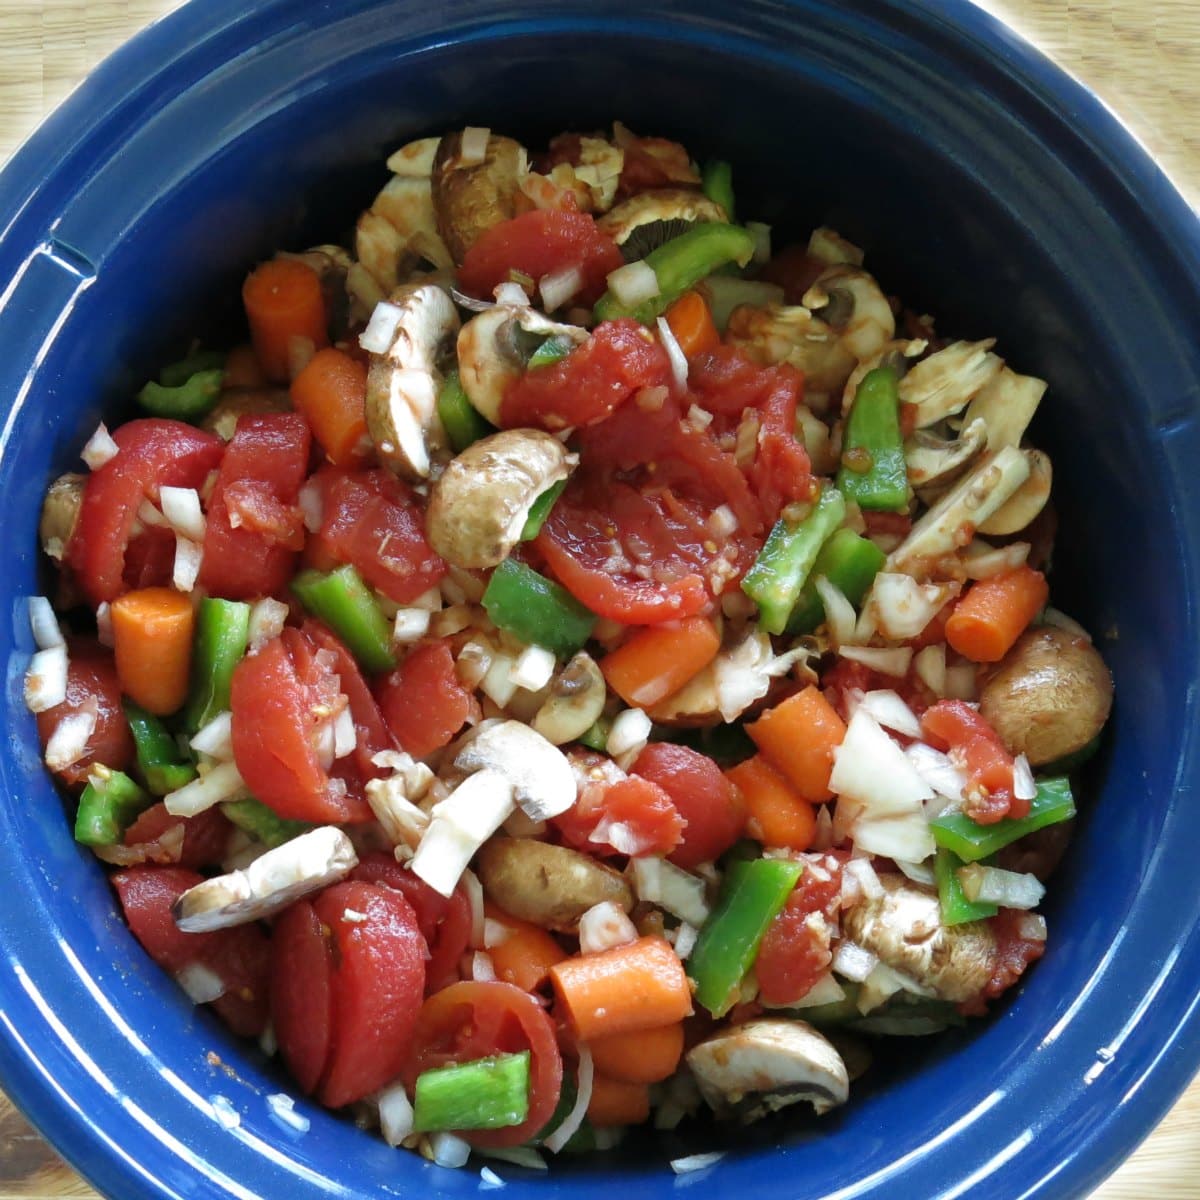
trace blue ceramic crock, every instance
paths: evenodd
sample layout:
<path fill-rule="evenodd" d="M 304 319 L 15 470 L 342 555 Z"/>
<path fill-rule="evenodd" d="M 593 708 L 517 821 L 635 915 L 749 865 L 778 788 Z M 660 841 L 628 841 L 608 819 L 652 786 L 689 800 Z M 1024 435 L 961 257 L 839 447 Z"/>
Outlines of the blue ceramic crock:
<path fill-rule="evenodd" d="M 613 119 L 733 159 L 742 211 L 774 223 L 778 242 L 826 220 L 866 247 L 869 264 L 889 288 L 958 336 L 996 335 L 1012 365 L 1051 381 L 1035 438 L 1053 454 L 1062 522 L 1055 577 L 1060 602 L 1099 634 L 1118 692 L 1108 746 L 1087 783 L 1077 839 L 1049 899 L 1050 953 L 992 1021 L 930 1043 L 905 1043 L 857 1086 L 851 1105 L 818 1125 L 793 1117 L 727 1140 L 736 1150 L 708 1172 L 676 1179 L 663 1164 L 681 1145 L 645 1145 L 565 1168 L 551 1180 L 501 1168 L 511 1196 L 554 1188 L 563 1200 L 602 1200 L 616 1187 L 637 1200 L 662 1200 L 683 1188 L 766 1200 L 1074 1196 L 1088 1192 L 1151 1129 L 1200 1063 L 1196 999 L 1200 981 L 1196 579 L 1200 563 L 1200 246 L 1196 218 L 1136 144 L 1096 100 L 995 21 L 968 5 L 901 0 L 553 3 L 549 1 L 212 0 L 190 4 L 119 50 L 41 129 L 0 176 L 0 501 L 9 535 L 0 590 L 9 738 L 0 760 L 0 1081 L 57 1148 L 102 1191 L 125 1200 L 171 1197 L 472 1196 L 482 1187 L 478 1171 L 449 1172 L 394 1150 L 299 1099 L 312 1127 L 303 1135 L 272 1117 L 266 1098 L 287 1085 L 188 1003 L 126 933 L 98 865 L 73 845 L 61 802 L 43 775 L 20 681 L 31 646 L 23 598 L 42 589 L 34 531 L 42 493 L 106 411 L 231 304 L 246 266 L 277 248 L 339 238 L 385 178 L 384 155 L 409 138 L 469 122 L 536 138 Z"/>

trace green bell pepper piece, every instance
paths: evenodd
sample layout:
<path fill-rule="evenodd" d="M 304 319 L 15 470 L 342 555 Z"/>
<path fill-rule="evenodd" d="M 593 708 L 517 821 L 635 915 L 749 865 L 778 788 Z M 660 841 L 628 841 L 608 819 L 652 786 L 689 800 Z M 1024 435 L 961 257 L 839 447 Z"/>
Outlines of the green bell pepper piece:
<path fill-rule="evenodd" d="M 599 752 L 605 752 L 608 737 L 611 731 L 612 719 L 608 717 L 602 716 L 580 736 L 578 740 L 582 745 Z"/>
<path fill-rule="evenodd" d="M 245 654 L 249 636 L 250 605 L 243 602 L 205 597 L 201 602 L 193 648 L 190 694 L 183 713 L 183 726 L 187 732 L 194 733 L 230 706 L 230 687 L 233 670 Z"/>
<path fill-rule="evenodd" d="M 521 1124 L 527 1118 L 529 1098 L 530 1052 L 526 1050 L 519 1053 L 505 1054 L 428 1070 L 417 1076 L 414 1093 L 414 1129 L 420 1132 L 509 1128 Z"/>
<path fill-rule="evenodd" d="M 124 711 L 134 739 L 139 771 L 153 795 L 162 796 L 176 790 L 197 777 L 196 767 L 182 755 L 175 739 L 161 720 L 126 698 L 123 702 Z"/>
<path fill-rule="evenodd" d="M 773 919 L 782 908 L 803 871 L 802 863 L 790 860 L 761 858 L 734 864 L 729 870 L 717 905 L 700 931 L 696 944 L 686 963 L 689 978 L 694 982 L 696 1000 L 717 1017 L 723 1016 L 735 1003 L 741 981 L 755 961 L 761 941 Z"/>
<path fill-rule="evenodd" d="M 525 644 L 539 644 L 562 658 L 567 658 L 585 645 L 597 618 L 563 588 L 522 563 L 509 557 L 495 568 L 482 599 L 482 604 L 494 624 Z"/>
<path fill-rule="evenodd" d="M 169 387 L 153 381 L 146 383 L 136 397 L 138 403 L 143 409 L 156 416 L 188 421 L 196 421 L 203 418 L 215 406 L 221 389 L 224 373 L 222 368 L 198 371 L 177 386 Z"/>
<path fill-rule="evenodd" d="M 98 765 L 91 768 L 88 781 L 81 795 L 75 821 L 74 836 L 77 842 L 90 846 L 113 845 L 121 842 L 125 829 L 132 824 L 136 817 L 153 803 L 153 798 L 126 774 Z"/>
<path fill-rule="evenodd" d="M 526 369 L 531 370 L 550 365 L 564 358 L 575 348 L 577 343 L 564 336 L 558 335 L 553 335 L 544 340 L 534 351 L 526 363 Z"/>
<path fill-rule="evenodd" d="M 704 165 L 702 173 L 702 189 L 706 197 L 724 208 L 726 220 L 731 223 L 735 220 L 734 195 L 731 164 L 722 160 L 711 160 Z"/>
<path fill-rule="evenodd" d="M 470 445 L 496 431 L 495 427 L 472 405 L 461 384 L 458 369 L 448 371 L 438 396 L 437 411 L 455 454 L 460 453 Z"/>
<path fill-rule="evenodd" d="M 1060 776 L 1037 780 L 1037 794 L 1030 804 L 1030 813 L 1024 818 L 1005 818 L 993 824 L 980 825 L 961 812 L 946 813 L 931 821 L 931 831 L 938 846 L 952 851 L 964 862 L 981 861 L 1018 839 L 1041 828 L 1074 818 L 1076 812 L 1069 780 L 1065 777 Z"/>
<path fill-rule="evenodd" d="M 159 373 L 159 383 L 168 388 L 177 387 L 187 382 L 191 377 L 200 372 L 224 369 L 226 356 L 223 351 L 196 351 L 181 360 L 163 367 Z"/>
<path fill-rule="evenodd" d="M 815 586 L 815 580 L 823 574 L 857 608 L 886 559 L 886 555 L 871 541 L 846 528 L 835 531 L 820 549 L 800 596 L 788 620 L 786 632 L 792 635 L 806 634 L 816 629 L 825 618 L 824 604 Z"/>
<path fill-rule="evenodd" d="M 538 496 L 530 508 L 520 537 L 520 541 L 529 541 L 536 538 L 556 501 L 566 487 L 567 480 L 563 479 L 552 485 Z"/>
<path fill-rule="evenodd" d="M 685 292 L 725 263 L 735 261 L 743 267 L 751 260 L 755 247 L 754 236 L 741 226 L 715 223 L 700 223 L 652 251 L 643 260 L 655 271 L 660 294 L 633 307 L 622 305 L 610 291 L 605 293 L 596 304 L 593 311 L 597 322 L 629 316 L 644 324 L 650 324 Z"/>
<path fill-rule="evenodd" d="M 360 664 L 369 672 L 382 672 L 395 668 L 396 660 L 392 647 L 392 631 L 376 598 L 353 566 L 347 564 L 327 574 L 308 568 L 292 579 L 291 589 L 305 609 L 327 625 L 340 637 Z"/>
<path fill-rule="evenodd" d="M 310 823 L 282 818 L 264 804 L 253 797 L 247 797 L 237 800 L 224 802 L 220 807 L 222 812 L 232 824 L 271 848 L 276 847 L 314 828 Z"/>
<path fill-rule="evenodd" d="M 761 627 L 770 634 L 782 634 L 823 544 L 841 524 L 845 514 L 845 499 L 836 488 L 826 486 L 809 514 L 800 522 L 791 522 L 781 517 L 772 529 L 761 551 L 742 581 L 742 589 L 758 605 Z"/>
<path fill-rule="evenodd" d="M 951 850 L 939 845 L 935 860 L 935 873 L 938 889 L 942 924 L 949 926 L 956 925 L 995 916 L 998 911 L 997 905 L 984 902 L 972 902 L 966 898 L 958 877 L 958 870 L 963 864 L 963 860 Z"/>
<path fill-rule="evenodd" d="M 908 507 L 907 469 L 899 420 L 898 380 L 895 371 L 885 366 L 870 370 L 858 385 L 845 429 L 841 462 L 837 477 L 837 486 L 846 498 L 857 502 L 861 508 L 870 510 L 903 511 Z"/>

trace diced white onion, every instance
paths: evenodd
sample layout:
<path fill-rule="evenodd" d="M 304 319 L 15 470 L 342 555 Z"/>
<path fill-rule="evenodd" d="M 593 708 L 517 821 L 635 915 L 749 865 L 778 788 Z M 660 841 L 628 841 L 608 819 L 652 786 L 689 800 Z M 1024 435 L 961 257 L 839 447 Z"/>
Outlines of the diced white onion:
<path fill-rule="evenodd" d="M 842 876 L 844 882 L 848 877 L 854 880 L 862 896 L 869 900 L 880 899 L 884 894 L 884 889 L 870 861 L 865 858 L 853 858 L 844 865 Z"/>
<path fill-rule="evenodd" d="M 821 805 L 818 810 L 815 830 L 810 849 L 821 852 L 832 848 L 834 844 L 832 815 L 830 809 L 827 805 Z"/>
<path fill-rule="evenodd" d="M 584 1045 L 579 1047 L 579 1064 L 577 1080 L 577 1093 L 574 1105 L 557 1129 L 544 1139 L 544 1146 L 553 1153 L 558 1153 L 567 1143 L 583 1123 L 592 1094 L 594 1074 L 593 1062 L 590 1050 Z"/>
<path fill-rule="evenodd" d="M 530 306 L 529 297 L 525 290 L 520 284 L 513 281 L 507 281 L 498 285 L 493 292 L 496 303 L 507 307 L 520 308 L 526 308 Z"/>
<path fill-rule="evenodd" d="M 1022 753 L 1015 758 L 1013 772 L 1013 796 L 1019 800 L 1033 800 L 1037 795 L 1037 787 L 1032 770 L 1026 755 Z"/>
<path fill-rule="evenodd" d="M 845 999 L 845 991 L 833 976 L 832 972 L 828 971 L 817 979 L 810 989 L 798 1000 L 792 1002 L 785 1007 L 796 1009 L 801 1009 L 839 1002 Z"/>
<path fill-rule="evenodd" d="M 658 279 L 653 268 L 643 260 L 638 260 L 620 267 L 609 274 L 606 281 L 609 289 L 618 303 L 623 307 L 632 308 L 658 296 L 660 292 Z"/>
<path fill-rule="evenodd" d="M 926 744 L 918 742 L 906 747 L 905 756 L 927 785 L 945 799 L 961 803 L 968 780 L 966 774 L 944 753 Z"/>
<path fill-rule="evenodd" d="M 460 146 L 458 158 L 458 165 L 463 167 L 481 164 L 485 161 L 490 135 L 490 129 L 486 127 L 476 127 L 466 126 L 463 131 L 460 138 Z"/>
<path fill-rule="evenodd" d="M 511 936 L 511 930 L 502 923 L 490 918 L 485 918 L 483 941 L 484 948 L 491 949 L 501 944 Z"/>
<path fill-rule="evenodd" d="M 352 714 L 348 703 L 339 712 L 333 723 L 334 748 L 333 755 L 335 760 L 345 757 L 355 749 L 357 744 L 357 732 Z"/>
<path fill-rule="evenodd" d="M 635 826 L 628 822 L 614 820 L 608 816 L 604 816 L 589 836 L 588 841 L 597 845 L 609 845 L 619 853 L 635 858 L 644 854 L 656 844 L 654 835 L 638 831 Z"/>
<path fill-rule="evenodd" d="M 255 602 L 250 611 L 248 629 L 249 649 L 254 650 L 281 634 L 290 611 L 287 604 L 271 597 L 266 597 Z"/>
<path fill-rule="evenodd" d="M 880 673 L 894 677 L 902 677 L 907 673 L 912 657 L 913 652 L 910 647 L 878 648 L 848 645 L 844 645 L 839 648 L 839 656 L 860 663 Z"/>
<path fill-rule="evenodd" d="M 471 963 L 471 978 L 477 982 L 491 982 L 496 980 L 495 968 L 491 956 L 483 951 L 475 951 L 472 956 Z"/>
<path fill-rule="evenodd" d="M 676 955 L 682 960 L 686 960 L 694 948 L 699 936 L 699 931 L 697 927 L 685 921 L 680 924 L 676 931 L 674 946 Z"/>
<path fill-rule="evenodd" d="M 220 1095 L 210 1097 L 209 1102 L 214 1118 L 226 1130 L 236 1129 L 241 1124 L 241 1116 L 227 1097 Z"/>
<path fill-rule="evenodd" d="M 300 488 L 297 498 L 297 502 L 301 510 L 305 527 L 309 533 L 316 533 L 321 527 L 323 520 L 323 503 L 321 493 L 314 476 Z"/>
<path fill-rule="evenodd" d="M 710 912 L 703 880 L 660 858 L 647 857 L 635 859 L 632 864 L 634 888 L 640 900 L 657 905 L 681 920 L 698 927 L 704 924 Z"/>
<path fill-rule="evenodd" d="M 708 529 L 715 539 L 720 540 L 727 538 L 737 530 L 739 522 L 729 505 L 723 504 L 713 510 L 708 519 L 707 524 Z M 739 591 L 737 595 L 745 595 Z"/>
<path fill-rule="evenodd" d="M 470 1155 L 470 1145 L 463 1139 L 449 1132 L 435 1132 L 429 1135 L 429 1142 L 434 1162 L 441 1167 L 458 1168 L 466 1164 Z"/>
<path fill-rule="evenodd" d="M 902 860 L 897 860 L 896 865 L 902 874 L 914 882 L 929 886 L 936 886 L 936 877 L 931 865 L 927 863 L 913 863 Z"/>
<path fill-rule="evenodd" d="M 203 963 L 193 962 L 183 967 L 175 976 L 176 981 L 194 1004 L 210 1003 L 224 995 L 227 989 L 225 983 L 217 973 Z"/>
<path fill-rule="evenodd" d="M 875 578 L 865 607 L 873 613 L 876 627 L 888 640 L 902 640 L 918 637 L 937 613 L 959 590 L 958 583 L 919 583 L 908 574 L 894 572 L 880 572 Z"/>
<path fill-rule="evenodd" d="M 232 760 L 233 754 L 231 735 L 232 713 L 225 711 L 217 714 L 192 737 L 189 744 L 193 750 L 220 760 L 227 761 Z"/>
<path fill-rule="evenodd" d="M 440 588 L 435 586 L 420 595 L 410 603 L 410 608 L 424 610 L 431 613 L 439 611 L 443 605 Z"/>
<path fill-rule="evenodd" d="M 912 710 L 896 692 L 891 690 L 876 690 L 863 694 L 861 703 L 880 725 L 906 736 L 916 738 L 921 736 L 920 722 Z"/>
<path fill-rule="evenodd" d="M 164 797 L 165 809 L 173 816 L 190 817 L 204 811 L 218 803 L 236 798 L 244 792 L 245 784 L 234 762 L 222 762 L 203 775 Z"/>
<path fill-rule="evenodd" d="M 477 1151 L 478 1155 L 533 1170 L 547 1171 L 548 1167 L 538 1150 L 531 1146 L 518 1146 L 506 1148 L 490 1148 Z"/>
<path fill-rule="evenodd" d="M 370 353 L 382 355 L 386 354 L 393 344 L 399 324 L 403 317 L 403 308 L 389 301 L 383 301 L 375 306 L 367 325 L 359 337 L 360 347 Z"/>
<path fill-rule="evenodd" d="M 201 568 L 203 555 L 203 545 L 176 531 L 175 538 L 175 553 L 173 569 L 173 583 L 176 589 L 185 593 L 191 592 L 196 582 Z"/>
<path fill-rule="evenodd" d="M 688 378 L 688 365 L 686 357 L 683 352 L 668 323 L 664 317 L 658 317 L 657 324 L 660 340 L 667 354 L 671 368 L 673 380 L 677 389 L 682 392 L 686 389 Z"/>
<path fill-rule="evenodd" d="M 542 299 L 543 308 L 547 312 L 553 312 L 569 302 L 580 290 L 583 284 L 583 274 L 578 266 L 569 266 L 543 276 L 538 282 L 538 289 Z"/>
<path fill-rule="evenodd" d="M 752 262 L 760 264 L 768 262 L 771 256 L 771 225 L 760 222 L 747 221 L 744 226 L 753 237 L 755 243 Z"/>
<path fill-rule="evenodd" d="M 920 810 L 922 802 L 933 793 L 909 762 L 900 748 L 883 730 L 871 714 L 860 707 L 851 718 L 841 745 L 834 750 L 834 766 L 830 779 L 830 788 L 841 796 L 847 796 L 867 808 L 873 816 L 903 814 Z"/>
<path fill-rule="evenodd" d="M 101 602 L 97 607 L 96 613 L 97 633 L 98 641 L 103 645 L 110 648 L 114 647 L 114 639 L 112 622 L 111 607 L 108 602 Z"/>
<path fill-rule="evenodd" d="M 838 945 L 833 955 L 832 970 L 845 979 L 855 982 L 864 982 L 879 961 L 874 954 L 853 942 L 843 940 Z"/>
<path fill-rule="evenodd" d="M 543 646 L 531 645 L 525 648 L 517 658 L 510 671 L 510 680 L 518 688 L 532 692 L 538 692 L 548 684 L 553 676 L 556 666 L 556 659 L 554 654 Z"/>
<path fill-rule="evenodd" d="M 193 488 L 165 486 L 160 488 L 159 498 L 162 514 L 171 527 L 184 536 L 194 541 L 202 542 L 205 535 L 206 524 L 198 492 Z"/>
<path fill-rule="evenodd" d="M 914 655 L 912 666 L 919 680 L 938 697 L 945 696 L 946 673 L 945 644 L 938 643 L 924 647 Z"/>
<path fill-rule="evenodd" d="M 34 713 L 40 713 L 56 706 L 66 699 L 68 672 L 68 656 L 65 644 L 41 650 L 32 656 L 24 681 L 24 695 L 27 708 Z"/>
<path fill-rule="evenodd" d="M 1049 606 L 1042 612 L 1042 622 L 1061 629 L 1089 643 L 1093 640 L 1085 628 L 1072 618 L 1056 608 Z"/>
<path fill-rule="evenodd" d="M 825 622 L 830 636 L 835 645 L 841 647 L 854 640 L 857 616 L 853 606 L 843 592 L 823 575 L 818 575 L 814 582 L 816 590 L 825 607 Z"/>
<path fill-rule="evenodd" d="M 606 752 L 614 758 L 640 747 L 647 742 L 652 728 L 652 723 L 648 715 L 640 708 L 630 708 L 619 713 L 614 720 L 605 745 Z"/>
<path fill-rule="evenodd" d="M 1030 544 L 1026 542 L 1016 542 L 1000 547 L 992 547 L 978 539 L 971 543 L 963 557 L 963 569 L 967 577 L 974 580 L 984 580 L 1017 568 L 1024 564 L 1031 550 Z"/>
<path fill-rule="evenodd" d="M 85 756 L 89 740 L 96 727 L 97 717 L 97 702 L 93 697 L 87 704 L 59 721 L 47 743 L 44 756 L 46 764 L 52 771 L 64 770 Z"/>
<path fill-rule="evenodd" d="M 712 424 L 714 417 L 712 413 L 695 404 L 691 404 L 686 414 L 686 421 L 690 426 L 698 431 L 706 430 Z"/>
<path fill-rule="evenodd" d="M 702 1170 L 712 1166 L 725 1157 L 726 1151 L 715 1151 L 711 1152 L 700 1153 L 670 1160 L 670 1165 L 673 1172 L 678 1175 Z"/>
<path fill-rule="evenodd" d="M 283 1093 L 275 1093 L 267 1096 L 266 1101 L 273 1118 L 290 1130 L 302 1134 L 307 1133 L 311 1125 L 309 1118 L 295 1111 L 293 1098 Z"/>
<path fill-rule="evenodd" d="M 504 653 L 497 653 L 479 684 L 479 689 L 500 708 L 505 708 L 511 700 L 517 689 L 517 685 L 512 679 L 515 660 Z"/>
<path fill-rule="evenodd" d="M 882 962 L 877 962 L 866 979 L 862 981 L 862 986 L 856 999 L 856 1006 L 861 1014 L 865 1015 L 878 1008 L 892 996 L 903 988 L 903 982 L 899 974 Z"/>
<path fill-rule="evenodd" d="M 462 874 L 460 882 L 468 899 L 471 913 L 471 931 L 469 945 L 473 948 L 487 948 L 486 933 L 486 924 L 483 887 L 476 874 L 471 869 L 465 869 Z"/>
<path fill-rule="evenodd" d="M 958 876 L 964 895 L 972 902 L 990 903 L 1016 909 L 1033 909 L 1041 901 L 1045 893 L 1044 885 L 1034 875 L 1013 872 L 973 862 L 959 869 Z"/>
<path fill-rule="evenodd" d="M 592 906 L 579 919 L 579 943 L 581 954 L 594 954 L 638 941 L 638 931 L 623 909 L 611 901 L 604 901 Z"/>
<path fill-rule="evenodd" d="M 86 443 L 81 453 L 81 457 L 90 470 L 97 470 L 118 454 L 119 448 L 111 436 L 105 424 L 101 422 Z"/>
<path fill-rule="evenodd" d="M 65 646 L 65 641 L 52 606 L 49 600 L 42 596 L 32 596 L 29 600 L 29 613 L 32 635 L 39 650 L 46 650 L 58 646 Z"/>
<path fill-rule="evenodd" d="M 432 820 L 423 835 L 410 863 L 414 874 L 447 899 L 452 895 L 467 865 L 481 844 L 449 821 Z"/>
<path fill-rule="evenodd" d="M 414 1132 L 414 1111 L 403 1084 L 395 1083 L 378 1093 L 377 1101 L 381 1135 L 389 1146 L 397 1147 Z"/>
<path fill-rule="evenodd" d="M 417 642 L 427 634 L 430 625 L 431 611 L 424 608 L 409 607 L 397 609 L 393 625 L 393 641 L 398 644 L 405 645 Z"/>
<path fill-rule="evenodd" d="M 1032 941 L 1045 941 L 1047 936 L 1047 928 L 1045 918 L 1040 914 L 1029 912 L 1022 912 L 1018 919 L 1017 928 L 1019 937 Z"/>

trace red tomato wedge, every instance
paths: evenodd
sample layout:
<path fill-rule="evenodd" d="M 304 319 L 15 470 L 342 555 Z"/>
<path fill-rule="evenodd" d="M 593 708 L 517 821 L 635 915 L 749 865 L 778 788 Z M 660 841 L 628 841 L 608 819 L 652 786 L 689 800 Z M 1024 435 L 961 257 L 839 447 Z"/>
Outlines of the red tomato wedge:
<path fill-rule="evenodd" d="M 652 743 L 641 752 L 631 768 L 633 774 L 653 782 L 666 793 L 685 822 L 682 838 L 668 857 L 675 864 L 686 869 L 704 862 L 712 862 L 734 844 L 741 835 L 745 821 L 744 804 L 737 790 L 725 776 L 714 760 L 692 749 L 667 743 Z"/>
<path fill-rule="evenodd" d="M 267 1024 L 270 968 L 270 942 L 259 926 L 251 924 L 203 933 L 184 933 L 177 928 L 171 908 L 182 893 L 203 881 L 203 876 L 181 867 L 138 866 L 116 872 L 112 877 L 130 929 L 153 960 L 173 976 L 190 966 L 201 966 L 215 974 L 225 986 L 225 993 L 211 1005 L 233 1031 L 242 1036 L 258 1037 Z"/>
<path fill-rule="evenodd" d="M 115 599 L 125 588 L 123 580 L 126 552 L 140 505 L 145 498 L 156 502 L 161 485 L 201 489 L 209 472 L 219 465 L 225 447 L 219 438 L 179 421 L 145 417 L 125 423 L 112 434 L 119 453 L 87 477 L 79 519 L 67 549 L 67 558 L 92 606 Z"/>
<path fill-rule="evenodd" d="M 484 231 L 466 253 L 458 274 L 459 285 L 465 293 L 483 299 L 491 299 L 494 289 L 511 278 L 514 271 L 525 274 L 537 282 L 545 275 L 574 267 L 581 271 L 582 286 L 574 301 L 585 305 L 592 305 L 605 290 L 607 275 L 625 264 L 622 254 L 611 238 L 599 229 L 590 214 L 560 210 L 533 210 L 501 222 Z"/>
<path fill-rule="evenodd" d="M 290 628 L 239 663 L 233 674 L 231 691 L 232 739 L 235 762 L 250 792 L 284 818 L 321 823 L 337 823 L 372 819 L 365 801 L 348 793 L 344 780 L 332 778 L 318 755 L 318 731 L 336 704 L 341 687 L 331 659 L 319 658 L 316 645 L 300 631 Z"/>
<path fill-rule="evenodd" d="M 398 668 L 377 682 L 375 694 L 386 724 L 403 749 L 415 758 L 423 758 L 446 745 L 464 725 L 476 704 L 472 693 L 459 682 L 452 653 L 446 642 L 422 643 L 413 649 Z"/>
<path fill-rule="evenodd" d="M 276 923 L 276 944 L 272 967 L 272 1017 L 282 1056 L 304 1091 L 316 1094 L 322 1103 L 336 1109 L 374 1092 L 396 1077 L 409 1059 L 425 984 L 425 948 L 412 907 L 398 891 L 365 882 L 349 881 L 329 887 L 312 901 L 300 900 L 283 913 Z"/>
<path fill-rule="evenodd" d="M 218 866 L 224 857 L 232 827 L 218 808 L 211 808 L 189 818 L 174 816 L 167 812 L 164 802 L 158 802 L 145 811 L 126 829 L 124 840 L 125 847 L 137 847 L 158 842 L 172 827 L 183 827 L 184 837 L 178 861 L 180 866 L 194 870 Z"/>
<path fill-rule="evenodd" d="M 398 604 L 407 604 L 438 583 L 445 573 L 447 565 L 434 553 L 425 537 L 423 512 L 406 486 L 388 472 L 381 469 L 354 471 L 325 466 L 312 478 L 321 500 L 322 522 L 312 540 L 312 553 L 328 561 L 353 564 L 365 581 Z"/>
<path fill-rule="evenodd" d="M 474 1146 L 485 1148 L 516 1146 L 530 1139 L 546 1125 L 557 1106 L 562 1084 L 562 1061 L 552 1021 L 535 997 L 506 982 L 456 982 L 429 998 L 422 1007 L 412 1041 L 413 1051 L 403 1075 L 410 1092 L 422 1071 L 456 1062 L 466 1062 L 502 1053 L 518 1053 L 529 1049 L 531 1056 L 528 1118 L 520 1125 L 505 1129 L 465 1131 L 461 1135 Z"/>
<path fill-rule="evenodd" d="M 1008 816 L 1019 818 L 1028 815 L 1030 804 L 1029 799 L 1019 799 L 1013 795 L 1013 759 L 992 726 L 971 706 L 960 700 L 941 700 L 929 707 L 921 717 L 921 727 L 926 739 L 937 748 L 945 750 L 966 770 L 968 777 L 965 808 L 967 815 L 980 824 L 992 824 Z"/>
<path fill-rule="evenodd" d="M 199 583 L 209 594 L 231 599 L 246 599 L 276 593 L 286 584 L 294 569 L 296 553 L 304 544 L 303 518 L 296 497 L 306 475 L 312 439 L 306 420 L 296 412 L 242 415 L 229 442 L 207 508 L 204 547 Z"/>

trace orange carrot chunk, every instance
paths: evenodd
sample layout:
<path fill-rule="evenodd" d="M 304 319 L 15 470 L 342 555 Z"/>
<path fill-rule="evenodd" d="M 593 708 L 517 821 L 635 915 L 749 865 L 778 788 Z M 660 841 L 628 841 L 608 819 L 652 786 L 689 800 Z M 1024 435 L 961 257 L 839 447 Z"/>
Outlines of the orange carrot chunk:
<path fill-rule="evenodd" d="M 629 705 L 639 707 L 651 706 L 677 691 L 715 658 L 720 646 L 720 637 L 712 622 L 702 617 L 691 617 L 683 620 L 643 628 L 601 661 L 601 669 L 609 685 Z"/>
<path fill-rule="evenodd" d="M 275 259 L 262 264 L 249 275 L 243 286 L 243 301 L 249 324 L 253 345 L 263 371 L 269 380 L 283 383 L 289 379 L 294 347 L 306 339 L 316 350 L 327 345 L 327 317 L 319 278 L 311 266 L 294 259 Z"/>
<path fill-rule="evenodd" d="M 681 1022 L 655 1029 L 614 1034 L 595 1039 L 588 1043 L 596 1070 L 609 1078 L 633 1084 L 648 1084 L 668 1079 L 677 1068 L 684 1046 L 684 1030 Z"/>
<path fill-rule="evenodd" d="M 946 639 L 951 648 L 964 657 L 976 663 L 992 663 L 1001 660 L 1047 601 L 1049 590 L 1044 575 L 1024 564 L 1007 572 L 975 583 L 958 602 L 946 623 Z"/>
<path fill-rule="evenodd" d="M 803 799 L 815 804 L 830 798 L 829 778 L 832 770 L 834 749 L 841 744 L 845 734 L 845 725 L 838 714 L 815 686 L 809 686 L 772 709 L 746 728 L 769 764 L 782 774 Z"/>
<path fill-rule="evenodd" d="M 291 384 L 290 393 L 294 407 L 305 416 L 314 436 L 332 463 L 338 466 L 351 466 L 370 456 L 371 446 L 367 431 L 365 408 L 367 374 L 365 365 L 336 348 L 325 348 L 318 351 Z"/>
<path fill-rule="evenodd" d="M 513 917 L 487 904 L 484 911 L 488 918 L 504 928 L 504 937 L 488 949 L 497 978 L 513 984 L 525 991 L 532 992 L 546 980 L 551 967 L 568 958 L 566 953 L 552 935 L 540 927 Z"/>
<path fill-rule="evenodd" d="M 111 603 L 111 612 L 115 662 L 122 693 L 154 715 L 166 716 L 179 709 L 187 696 L 193 639 L 194 611 L 189 597 L 170 588 L 154 587 L 128 592 Z"/>
<path fill-rule="evenodd" d="M 714 349 L 720 344 L 720 337 L 705 299 L 698 291 L 693 290 L 685 293 L 668 307 L 664 315 L 670 329 L 686 358 L 690 359 L 697 354 Z"/>
<path fill-rule="evenodd" d="M 593 1080 L 592 1092 L 587 1109 L 587 1117 L 593 1126 L 606 1127 L 640 1124 L 648 1118 L 650 1109 L 649 1090 L 647 1085 L 612 1079 L 598 1073 Z"/>
<path fill-rule="evenodd" d="M 612 1034 L 652 1029 L 675 1023 L 692 1012 L 691 993 L 682 963 L 664 938 L 650 936 L 597 954 L 572 957 L 549 969 L 556 995 L 577 1036 L 584 1042 Z"/>
<path fill-rule="evenodd" d="M 759 754 L 725 771 L 726 776 L 738 789 L 745 802 L 747 811 L 747 833 L 765 846 L 803 850 L 809 849 L 815 834 L 816 815 L 813 805 L 798 795 L 785 778 Z"/>

